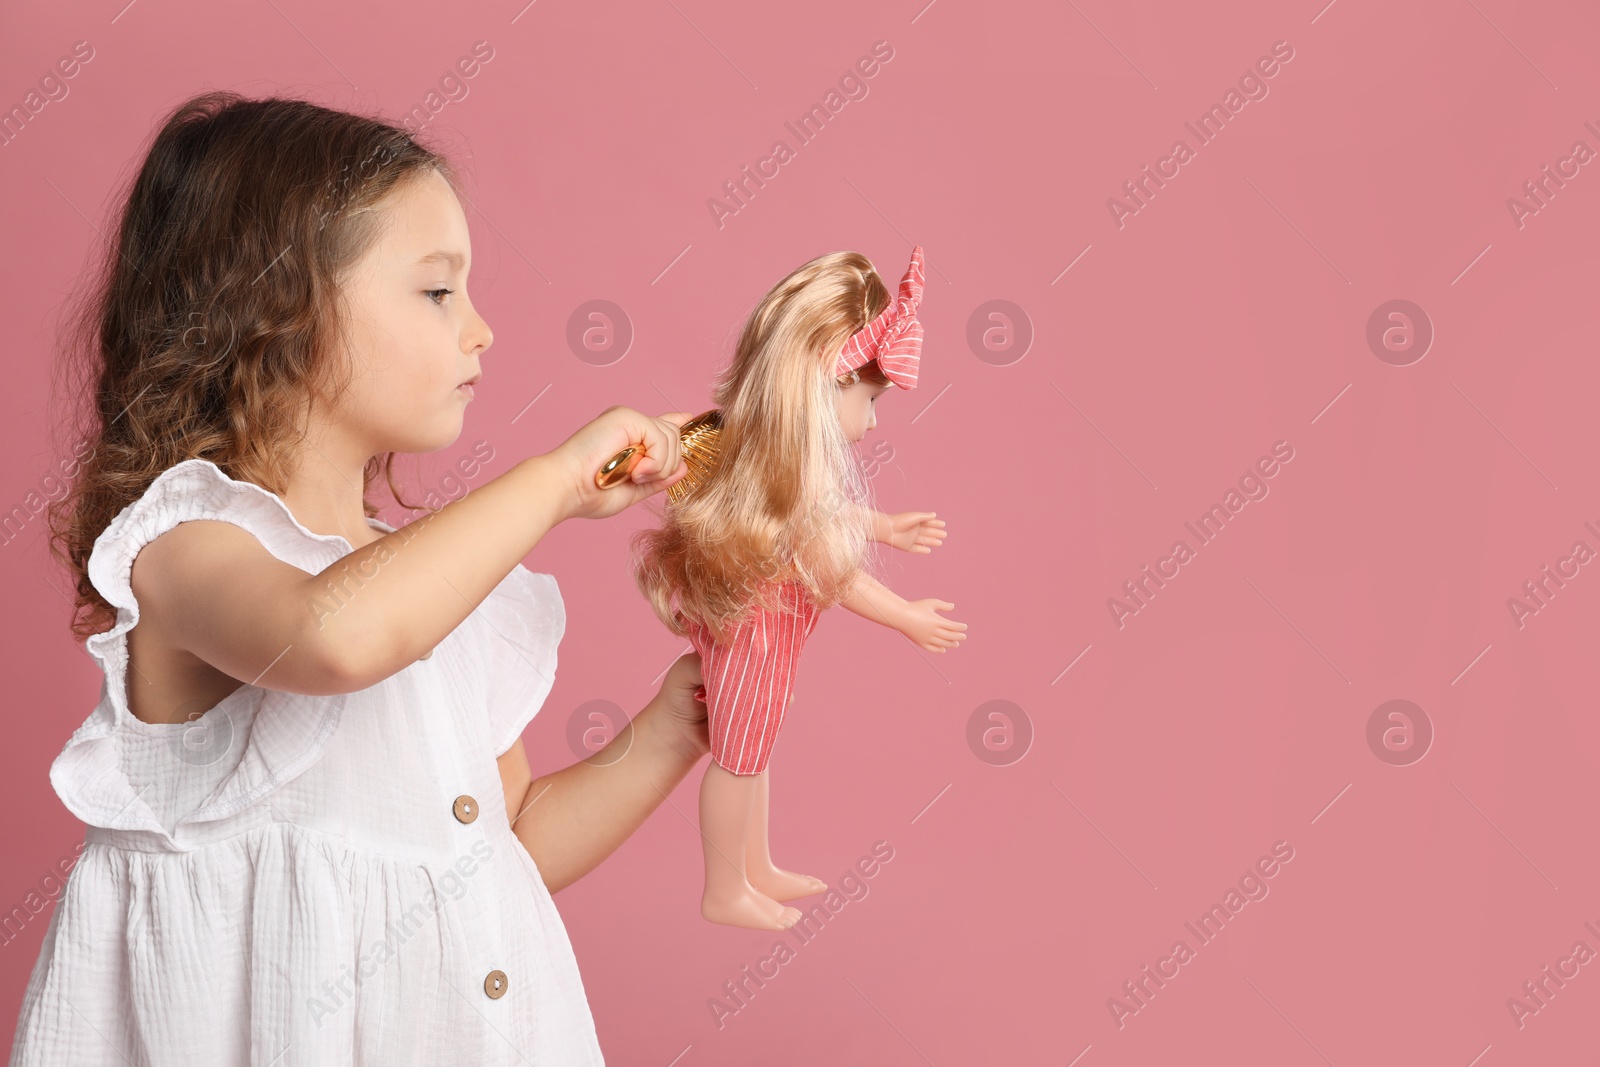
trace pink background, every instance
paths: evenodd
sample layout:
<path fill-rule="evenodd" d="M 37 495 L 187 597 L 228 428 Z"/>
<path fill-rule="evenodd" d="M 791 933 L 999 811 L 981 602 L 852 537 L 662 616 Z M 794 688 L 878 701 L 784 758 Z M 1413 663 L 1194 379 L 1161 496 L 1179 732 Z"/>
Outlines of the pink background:
<path fill-rule="evenodd" d="M 712 926 L 698 917 L 697 770 L 619 853 L 560 897 L 607 1055 L 616 1064 L 1006 1063 L 1554 1064 L 1595 1056 L 1600 963 L 1588 964 L 1519 1029 L 1506 1003 L 1581 940 L 1600 952 L 1600 860 L 1593 842 L 1599 578 L 1588 565 L 1519 629 L 1506 602 L 1580 540 L 1600 550 L 1600 476 L 1591 462 L 1600 177 L 1591 163 L 1519 228 L 1506 202 L 1600 124 L 1599 13 L 1580 2 L 1178 3 L 744 5 L 708 0 L 625 5 L 352 3 L 97 2 L 7 6 L 0 16 L 0 105 L 13 105 L 80 39 L 95 56 L 0 154 L 5 346 L 15 378 L 0 400 L 0 504 L 18 507 L 56 461 L 49 365 L 58 311 L 158 115 L 202 87 L 306 94 L 323 103 L 403 115 L 480 39 L 495 53 L 432 123 L 472 180 L 475 298 L 498 335 L 460 441 L 406 469 L 429 487 L 480 440 L 496 452 L 480 481 L 559 441 L 607 404 L 696 412 L 745 312 L 787 270 L 824 251 L 858 248 L 897 278 L 914 242 L 927 248 L 926 345 L 918 390 L 886 397 L 872 443 L 893 449 L 873 483 L 885 510 L 937 510 L 950 537 L 932 556 L 887 559 L 899 592 L 953 600 L 969 640 L 936 657 L 839 609 L 818 626 L 774 762 L 772 832 L 779 864 L 833 880 L 883 840 L 894 858 L 720 1028 L 707 1002 L 787 936 Z M 33 520 L 5 545 L 7 722 L 0 809 L 8 813 L 0 905 L 15 906 L 84 834 L 48 788 L 48 764 L 95 703 L 100 675 L 68 635 L 64 583 Z M 556 529 L 526 561 L 559 577 L 571 612 L 559 681 L 526 739 L 536 774 L 570 762 L 568 719 L 588 700 L 637 711 L 680 650 L 635 592 L 623 561 L 639 512 Z M 1254 500 L 1120 629 L 1106 602 L 1156 560 L 1278 440 L 1295 451 Z M 636 333 L 627 354 L 604 367 L 578 359 L 565 340 L 569 315 L 596 298 L 622 307 Z M 1436 333 L 1423 359 L 1395 367 L 1367 346 L 1368 317 L 1395 298 L 1419 304 Z M 1393 766 L 1367 743 L 1368 718 L 1394 698 L 1419 705 L 1435 733 L 1424 759 Z M 785 129 L 881 39 L 894 56 L 807 146 Z M 1280 840 L 1294 855 L 1208 946 L 1185 930 Z M 1294 55 L 1206 146 L 1185 129 L 1280 40 Z M 796 156 L 719 229 L 706 202 L 782 137 Z M 1106 202 L 1183 137 L 1197 154 L 1119 229 Z M 1183 937 L 1196 955 L 1120 1028 L 1106 1002 Z M 1012 702 L 1021 760 L 997 767 L 968 745 L 968 720 L 993 700 Z M 991 299 L 1019 306 L 1034 335 L 1030 348 L 973 349 L 968 320 Z M 0 951 L 0 1039 L 6 1048 L 44 917 Z"/>

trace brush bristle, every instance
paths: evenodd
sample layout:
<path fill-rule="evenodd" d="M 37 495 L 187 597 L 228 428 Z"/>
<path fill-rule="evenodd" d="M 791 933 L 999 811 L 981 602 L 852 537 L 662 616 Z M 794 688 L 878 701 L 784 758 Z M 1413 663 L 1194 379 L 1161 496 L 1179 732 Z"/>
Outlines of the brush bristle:
<path fill-rule="evenodd" d="M 687 475 L 666 489 L 670 502 L 675 504 L 680 502 L 709 478 L 716 467 L 720 454 L 719 437 L 722 421 L 720 409 L 713 409 L 687 422 L 680 428 L 681 454 L 688 471 Z"/>

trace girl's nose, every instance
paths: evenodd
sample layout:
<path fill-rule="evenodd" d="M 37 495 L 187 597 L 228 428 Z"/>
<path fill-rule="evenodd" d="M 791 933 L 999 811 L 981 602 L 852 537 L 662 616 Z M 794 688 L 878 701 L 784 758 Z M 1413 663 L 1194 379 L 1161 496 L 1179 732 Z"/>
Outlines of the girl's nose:
<path fill-rule="evenodd" d="M 492 345 L 494 337 L 492 330 L 482 316 L 474 312 L 471 323 L 463 338 L 464 346 L 469 352 L 480 353 Z"/>

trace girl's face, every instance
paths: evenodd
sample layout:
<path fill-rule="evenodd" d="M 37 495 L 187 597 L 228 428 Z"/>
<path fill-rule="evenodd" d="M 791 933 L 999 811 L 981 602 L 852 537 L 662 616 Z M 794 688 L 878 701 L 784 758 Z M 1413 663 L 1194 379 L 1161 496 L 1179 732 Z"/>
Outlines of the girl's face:
<path fill-rule="evenodd" d="M 837 406 L 842 428 L 852 443 L 861 441 L 869 430 L 875 428 L 875 400 L 894 386 L 892 384 L 874 385 L 861 379 L 846 386 L 840 387 L 837 396 Z"/>
<path fill-rule="evenodd" d="M 385 217 L 382 235 L 351 270 L 343 287 L 348 312 L 346 357 L 353 373 L 349 389 L 338 400 L 333 415 L 344 432 L 356 435 L 370 452 L 432 452 L 448 446 L 459 437 L 472 389 L 464 384 L 481 376 L 480 358 L 493 341 L 492 331 L 470 302 L 466 289 L 471 253 L 467 222 L 458 201 L 446 180 L 434 170 L 401 184 L 378 210 Z"/>

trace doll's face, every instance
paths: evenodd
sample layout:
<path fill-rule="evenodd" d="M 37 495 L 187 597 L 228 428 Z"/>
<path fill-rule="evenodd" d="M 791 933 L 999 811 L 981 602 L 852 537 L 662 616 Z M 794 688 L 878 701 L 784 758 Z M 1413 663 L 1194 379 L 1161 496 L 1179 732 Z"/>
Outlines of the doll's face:
<path fill-rule="evenodd" d="M 850 442 L 860 442 L 876 424 L 875 413 L 875 400 L 884 393 L 893 388 L 893 384 L 877 385 L 859 380 L 849 385 L 838 388 L 837 406 L 842 428 Z"/>

